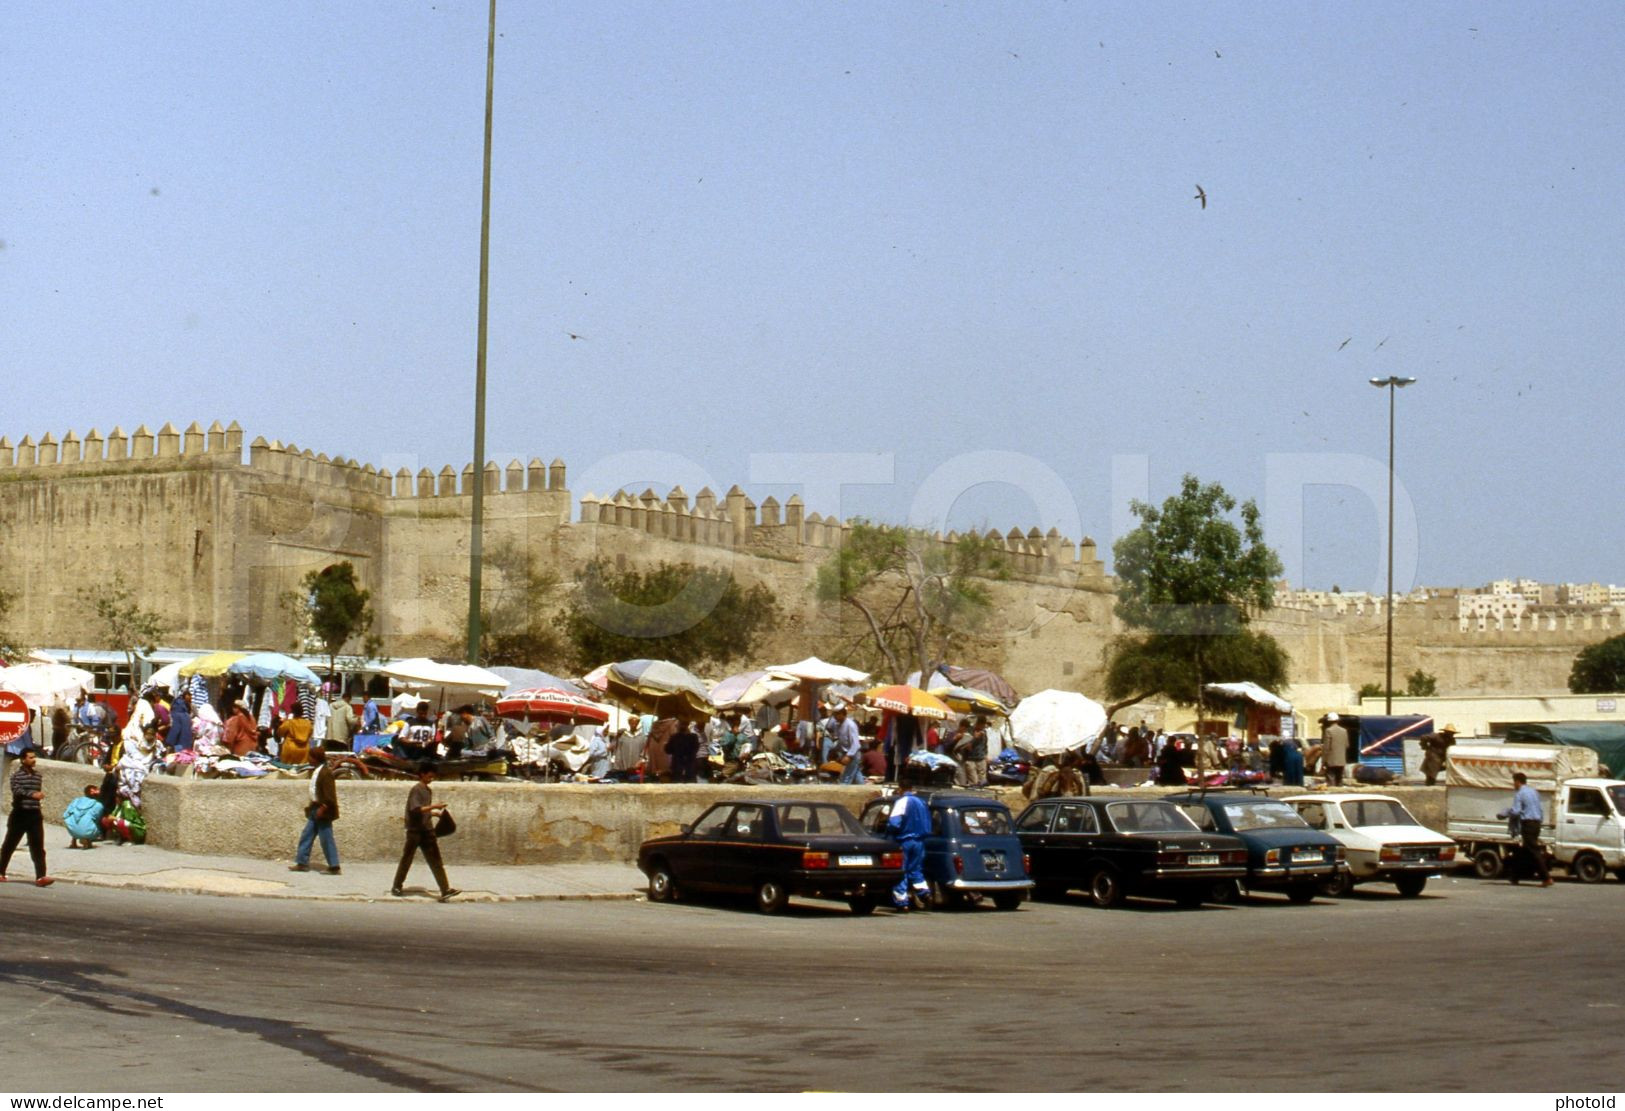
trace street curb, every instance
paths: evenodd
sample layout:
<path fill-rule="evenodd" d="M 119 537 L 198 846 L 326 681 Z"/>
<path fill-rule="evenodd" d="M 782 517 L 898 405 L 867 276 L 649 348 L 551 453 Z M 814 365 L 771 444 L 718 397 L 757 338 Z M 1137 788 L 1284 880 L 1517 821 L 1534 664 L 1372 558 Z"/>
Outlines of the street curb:
<path fill-rule="evenodd" d="M 202 887 L 134 882 L 114 882 L 103 878 L 59 877 L 55 878 L 58 884 L 145 892 L 230 898 L 245 898 L 333 903 L 434 903 L 439 901 L 430 895 L 395 897 L 386 892 L 375 895 L 328 895 L 293 892 L 237 892 L 216 890 Z M 646 897 L 638 891 L 532 894 L 518 894 L 508 895 L 479 891 L 463 891 L 451 901 L 457 903 L 485 903 L 599 901 L 640 901 Z"/>

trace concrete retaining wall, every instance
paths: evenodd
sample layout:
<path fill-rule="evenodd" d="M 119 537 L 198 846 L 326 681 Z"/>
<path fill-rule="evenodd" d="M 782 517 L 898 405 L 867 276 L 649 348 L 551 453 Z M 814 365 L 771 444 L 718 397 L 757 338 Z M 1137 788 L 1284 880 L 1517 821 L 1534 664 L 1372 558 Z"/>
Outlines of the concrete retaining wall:
<path fill-rule="evenodd" d="M 491 864 L 554 864 L 634 861 L 642 839 L 672 832 L 716 801 L 749 797 L 814 797 L 836 800 L 856 812 L 879 791 L 874 786 L 754 787 L 727 785 L 623 785 L 452 782 L 435 784 L 435 800 L 448 803 L 460 829 L 444 846 L 448 861 Z M 221 780 L 153 776 L 142 787 L 150 843 L 176 851 L 267 859 L 290 859 L 303 824 L 310 783 L 301 779 Z M 396 860 L 401 848 L 407 781 L 339 781 L 340 818 L 335 827 L 342 860 Z M 100 784 L 99 770 L 41 760 L 46 796 L 42 807 L 48 822 L 57 823 L 68 802 L 88 784 Z M 1425 826 L 1444 832 L 1444 788 L 1402 787 L 1382 791 L 1400 799 Z M 1095 789 L 1119 797 L 1160 797 L 1170 792 L 1165 788 Z M 1017 788 L 995 792 L 1017 813 L 1026 805 Z M 53 831 L 50 848 L 61 848 Z M 1276 789 L 1275 796 L 1298 792 Z"/>

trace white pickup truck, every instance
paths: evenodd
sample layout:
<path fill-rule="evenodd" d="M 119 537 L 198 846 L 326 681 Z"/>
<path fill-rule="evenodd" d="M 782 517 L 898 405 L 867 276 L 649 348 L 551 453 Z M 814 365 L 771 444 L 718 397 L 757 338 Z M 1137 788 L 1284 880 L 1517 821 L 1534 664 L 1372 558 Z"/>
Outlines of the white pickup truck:
<path fill-rule="evenodd" d="M 1446 784 L 1447 832 L 1462 845 L 1478 876 L 1492 879 L 1502 875 L 1509 851 L 1521 841 L 1497 814 L 1511 806 L 1514 772 L 1523 772 L 1541 799 L 1546 818 L 1541 840 L 1546 850 L 1576 878 L 1586 883 L 1601 881 L 1610 869 L 1625 877 L 1625 781 L 1600 778 L 1597 753 L 1583 747 L 1535 744 L 1461 744 L 1449 749 Z"/>

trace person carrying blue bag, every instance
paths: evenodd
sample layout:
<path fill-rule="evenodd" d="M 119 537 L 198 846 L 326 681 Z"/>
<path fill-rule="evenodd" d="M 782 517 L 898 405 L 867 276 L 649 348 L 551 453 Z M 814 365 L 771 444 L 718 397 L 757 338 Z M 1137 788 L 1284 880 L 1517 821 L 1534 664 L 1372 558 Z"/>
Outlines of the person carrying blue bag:
<path fill-rule="evenodd" d="M 911 906 L 911 892 L 920 898 L 922 905 L 929 905 L 930 890 L 923 872 L 924 850 L 923 839 L 932 831 L 928 805 L 907 786 L 892 806 L 887 822 L 887 832 L 901 843 L 903 859 L 903 877 L 892 890 L 893 906 L 899 911 L 908 911 Z"/>

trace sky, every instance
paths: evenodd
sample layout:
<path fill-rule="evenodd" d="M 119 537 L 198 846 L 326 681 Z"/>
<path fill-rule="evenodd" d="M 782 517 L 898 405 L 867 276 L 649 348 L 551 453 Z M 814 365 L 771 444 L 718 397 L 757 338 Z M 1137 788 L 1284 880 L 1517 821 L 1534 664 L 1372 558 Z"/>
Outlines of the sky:
<path fill-rule="evenodd" d="M 758 500 L 801 494 L 810 511 L 950 528 L 1036 526 L 1109 543 L 1133 523 L 1129 499 L 1168 497 L 1187 472 L 1257 502 L 1295 585 L 1382 590 L 1389 404 L 1370 377 L 1415 376 L 1396 400 L 1396 586 L 1477 584 L 1504 577 L 1625 583 L 1619 407 L 1625 160 L 1625 6 L 1486 4 L 503 3 L 498 9 L 492 173 L 487 444 L 491 459 L 564 458 L 573 492 L 742 486 Z M 253 435 L 377 464 L 460 468 L 472 455 L 487 10 L 477 2 L 11 2 L 0 12 L 0 435 L 238 420 Z"/>

